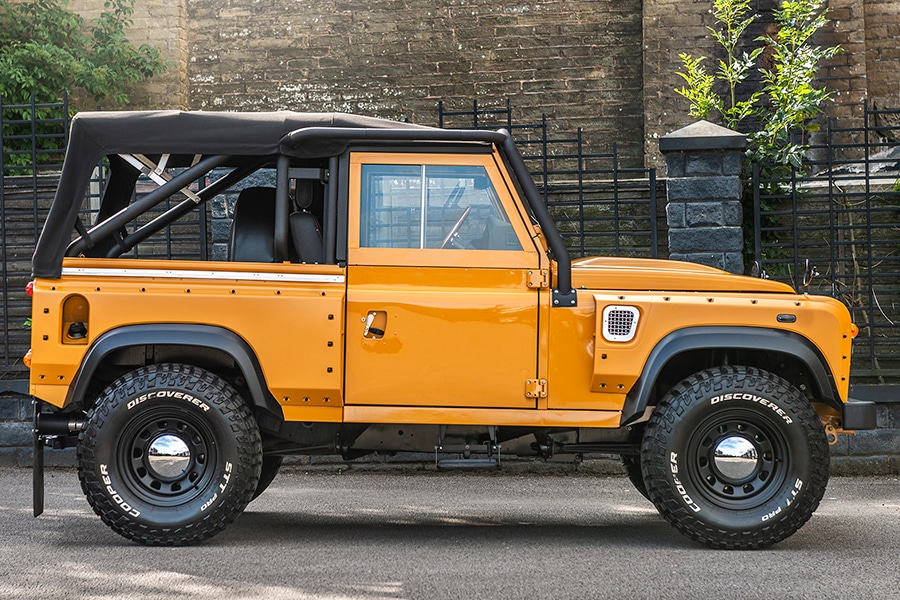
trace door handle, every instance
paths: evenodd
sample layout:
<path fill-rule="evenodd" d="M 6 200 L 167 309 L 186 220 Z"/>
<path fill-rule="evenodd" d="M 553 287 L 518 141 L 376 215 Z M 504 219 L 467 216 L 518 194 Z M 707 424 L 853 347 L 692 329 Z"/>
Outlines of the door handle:
<path fill-rule="evenodd" d="M 367 339 L 382 339 L 385 333 L 387 317 L 386 311 L 369 311 L 364 320 L 365 325 L 363 333 L 363 337 Z"/>

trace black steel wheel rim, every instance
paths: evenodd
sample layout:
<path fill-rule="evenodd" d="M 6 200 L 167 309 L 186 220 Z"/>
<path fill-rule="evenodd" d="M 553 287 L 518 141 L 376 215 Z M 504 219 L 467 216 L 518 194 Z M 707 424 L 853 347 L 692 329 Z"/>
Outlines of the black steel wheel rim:
<path fill-rule="evenodd" d="M 687 458 L 692 483 L 702 497 L 714 505 L 732 510 L 748 509 L 763 505 L 777 495 L 785 480 L 791 459 L 790 452 L 785 436 L 769 419 L 755 411 L 735 408 L 720 412 L 704 420 L 690 439 Z M 742 440 L 735 446 L 749 450 L 736 473 L 723 460 L 723 448 L 728 446 L 731 440 Z"/>
<path fill-rule="evenodd" d="M 183 410 L 155 406 L 126 427 L 118 445 L 118 467 L 124 486 L 139 499 L 154 506 L 173 507 L 188 503 L 204 493 L 213 477 L 216 461 L 216 449 L 213 433 L 203 420 Z M 183 468 L 178 469 L 179 473 L 164 473 L 152 463 L 151 447 L 163 437 L 181 440 L 190 453 Z"/>

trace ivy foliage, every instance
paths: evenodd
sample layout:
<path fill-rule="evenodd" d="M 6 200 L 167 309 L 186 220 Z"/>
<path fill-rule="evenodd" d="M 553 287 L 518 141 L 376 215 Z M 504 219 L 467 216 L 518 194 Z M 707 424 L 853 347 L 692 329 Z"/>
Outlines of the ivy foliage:
<path fill-rule="evenodd" d="M 29 102 L 32 95 L 40 102 L 55 102 L 62 93 L 85 92 L 96 101 L 108 99 L 119 105 L 129 102 L 127 91 L 130 86 L 165 70 L 169 64 L 161 58 L 158 49 L 148 45 L 134 46 L 126 37 L 126 30 L 133 25 L 134 0 L 105 0 L 103 13 L 97 18 L 87 21 L 68 9 L 68 0 L 0 0 L 0 94 L 7 105 Z"/>

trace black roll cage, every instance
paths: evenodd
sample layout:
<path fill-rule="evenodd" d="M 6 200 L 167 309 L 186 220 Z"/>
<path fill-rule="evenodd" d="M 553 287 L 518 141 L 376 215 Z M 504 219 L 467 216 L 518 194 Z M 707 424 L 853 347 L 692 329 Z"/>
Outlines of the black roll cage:
<path fill-rule="evenodd" d="M 204 157 L 140 200 L 127 206 L 86 231 L 79 221 L 77 226 L 81 235 L 69 244 L 64 256 L 77 256 L 93 246 L 97 241 L 112 238 L 112 243 L 107 242 L 102 255 L 109 258 L 121 255 L 249 174 L 267 163 L 275 163 L 279 190 L 276 218 L 276 257 L 287 257 L 288 221 L 287 180 L 291 158 L 328 158 L 332 184 L 339 164 L 338 157 L 355 144 L 377 145 L 381 143 L 404 142 L 417 146 L 440 143 L 487 144 L 496 146 L 513 174 L 529 213 L 533 215 L 540 226 L 558 266 L 556 286 L 553 290 L 553 306 L 576 306 L 576 294 L 572 286 L 571 260 L 565 244 L 540 196 L 515 142 L 507 130 L 392 129 L 341 127 L 306 127 L 283 135 L 278 145 L 281 154 L 275 156 L 247 157 L 228 155 L 212 155 Z M 237 165 L 231 172 L 196 194 L 197 200 L 188 198 L 128 235 L 120 235 L 128 223 L 215 168 L 226 165 Z M 324 231 L 329 238 L 335 234 L 337 222 L 337 185 L 328 185 Z M 335 239 L 325 239 L 326 262 L 335 262 Z"/>

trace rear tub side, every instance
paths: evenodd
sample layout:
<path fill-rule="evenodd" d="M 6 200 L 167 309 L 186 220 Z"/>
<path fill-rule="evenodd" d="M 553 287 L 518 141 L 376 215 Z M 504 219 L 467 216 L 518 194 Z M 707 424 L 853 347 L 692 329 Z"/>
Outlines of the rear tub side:
<path fill-rule="evenodd" d="M 128 348 L 168 348 L 162 358 L 188 354 L 201 355 L 204 348 L 211 348 L 238 369 L 247 383 L 248 402 L 277 419 L 340 421 L 341 397 L 344 277 L 342 268 L 325 265 L 300 265 L 88 259 L 66 258 L 63 277 L 54 280 L 36 279 L 33 303 L 31 394 L 59 408 L 91 399 L 83 396 L 92 384 L 91 393 L 97 393 L 96 381 L 112 381 L 122 368 L 154 362 L 153 356 L 123 356 L 122 365 L 106 369 Z M 86 307 L 81 316 L 87 333 L 80 340 L 67 336 L 66 307 L 70 298 L 79 298 Z M 320 415 L 300 414 L 305 410 L 326 412 Z"/>

